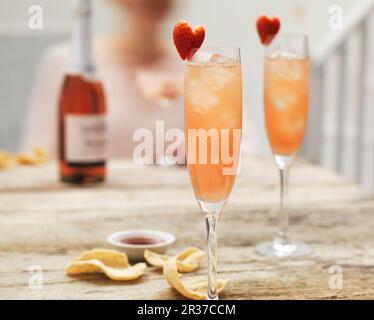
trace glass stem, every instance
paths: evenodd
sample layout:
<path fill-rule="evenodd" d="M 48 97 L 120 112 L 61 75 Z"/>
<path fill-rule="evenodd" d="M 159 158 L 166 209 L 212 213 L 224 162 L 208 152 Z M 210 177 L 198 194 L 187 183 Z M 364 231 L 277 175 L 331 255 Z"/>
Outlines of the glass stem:
<path fill-rule="evenodd" d="M 206 215 L 207 237 L 208 264 L 208 275 L 207 298 L 209 300 L 218 300 L 217 283 L 217 235 L 216 231 L 218 220 L 219 215 L 217 213 L 212 215 Z"/>
<path fill-rule="evenodd" d="M 289 220 L 287 207 L 287 203 L 288 181 L 288 174 L 289 176 L 288 166 L 284 166 L 283 168 L 280 168 L 280 195 L 279 212 L 278 233 L 278 237 L 277 241 L 284 245 L 289 244 L 289 235 L 288 230 Z"/>

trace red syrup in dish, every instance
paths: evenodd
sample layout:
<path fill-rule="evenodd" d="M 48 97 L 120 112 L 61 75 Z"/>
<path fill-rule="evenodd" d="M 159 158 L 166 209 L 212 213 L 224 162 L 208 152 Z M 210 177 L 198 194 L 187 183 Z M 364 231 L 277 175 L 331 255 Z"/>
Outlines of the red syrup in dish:
<path fill-rule="evenodd" d="M 145 237 L 128 237 L 130 238 L 125 238 L 120 240 L 120 242 L 124 244 L 139 245 L 149 245 L 156 244 L 164 242 L 163 240 L 157 238 Z"/>

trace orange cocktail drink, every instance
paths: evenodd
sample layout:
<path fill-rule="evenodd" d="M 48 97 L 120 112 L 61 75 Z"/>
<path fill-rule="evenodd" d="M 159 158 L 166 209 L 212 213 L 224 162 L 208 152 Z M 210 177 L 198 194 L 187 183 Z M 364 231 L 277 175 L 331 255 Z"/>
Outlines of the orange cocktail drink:
<path fill-rule="evenodd" d="M 309 63 L 308 59 L 282 55 L 274 58 L 267 57 L 265 63 L 265 83 L 264 98 L 265 120 L 268 137 L 273 153 L 279 155 L 292 155 L 296 153 L 302 142 L 307 121 L 308 105 L 308 93 Z"/>
<path fill-rule="evenodd" d="M 184 105 L 187 164 L 194 192 L 198 200 L 207 203 L 213 203 L 225 201 L 230 193 L 235 180 L 240 151 L 240 146 L 242 122 L 242 82 L 240 62 L 213 53 L 208 61 L 201 61 L 197 58 L 187 63 L 185 77 L 185 100 Z"/>

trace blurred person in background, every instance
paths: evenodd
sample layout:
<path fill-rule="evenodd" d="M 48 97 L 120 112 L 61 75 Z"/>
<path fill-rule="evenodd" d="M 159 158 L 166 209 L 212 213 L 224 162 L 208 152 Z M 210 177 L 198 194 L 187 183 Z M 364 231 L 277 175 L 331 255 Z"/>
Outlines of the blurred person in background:
<path fill-rule="evenodd" d="M 105 89 L 108 112 L 108 134 L 109 142 L 108 157 L 131 157 L 137 142 L 133 142 L 133 132 L 139 128 L 146 128 L 155 132 L 156 120 L 165 120 L 165 128 L 183 128 L 183 109 L 180 98 L 183 90 L 183 65 L 178 58 L 176 53 L 170 50 L 171 37 L 162 39 L 161 34 L 162 23 L 172 7 L 174 0 L 106 0 L 113 10 L 117 10 L 119 19 L 117 35 L 93 40 L 93 57 L 97 70 L 98 77 L 103 83 Z M 50 49 L 45 56 L 37 73 L 32 93 L 23 144 L 25 148 L 33 144 L 38 144 L 46 150 L 47 154 L 54 158 L 57 154 L 57 134 L 58 102 L 63 79 L 69 67 L 70 60 L 70 46 L 67 42 Z"/>

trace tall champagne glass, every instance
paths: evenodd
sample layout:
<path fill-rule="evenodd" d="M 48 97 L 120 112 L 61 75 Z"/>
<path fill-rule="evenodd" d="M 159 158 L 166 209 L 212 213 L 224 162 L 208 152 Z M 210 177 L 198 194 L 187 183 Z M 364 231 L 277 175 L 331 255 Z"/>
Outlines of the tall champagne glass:
<path fill-rule="evenodd" d="M 217 286 L 217 236 L 216 229 L 219 216 L 227 200 L 235 181 L 240 153 L 241 132 L 242 124 L 242 81 L 239 49 L 229 48 L 202 48 L 195 52 L 192 58 L 187 62 L 185 74 L 184 108 L 187 164 L 191 182 L 198 203 L 205 217 L 207 226 L 208 266 L 208 282 L 207 299 L 218 299 Z"/>
<path fill-rule="evenodd" d="M 280 190 L 279 223 L 277 234 L 272 242 L 261 243 L 257 247 L 258 252 L 267 256 L 300 256 L 309 254 L 311 250 L 309 246 L 291 240 L 288 229 L 288 212 L 286 206 L 286 200 L 289 169 L 294 158 L 302 142 L 307 121 L 308 103 L 309 63 L 307 36 L 303 35 L 278 35 L 266 50 L 264 74 L 264 107 L 266 128 L 269 142 L 274 156 L 275 161 L 280 173 Z"/>

